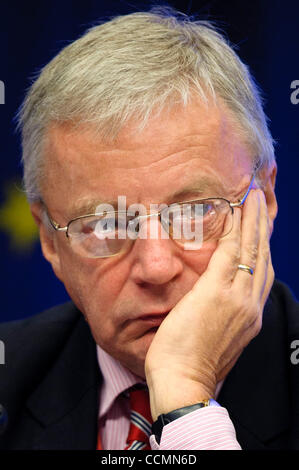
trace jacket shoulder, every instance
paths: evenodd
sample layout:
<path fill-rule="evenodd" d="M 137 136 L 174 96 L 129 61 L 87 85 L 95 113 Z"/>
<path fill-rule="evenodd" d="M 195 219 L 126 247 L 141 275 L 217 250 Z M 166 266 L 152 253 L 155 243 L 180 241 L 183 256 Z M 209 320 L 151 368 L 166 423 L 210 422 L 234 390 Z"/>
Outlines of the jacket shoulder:
<path fill-rule="evenodd" d="M 96 347 L 88 325 L 82 314 L 72 302 L 52 308 L 25 320 L 3 323 L 0 327 L 0 335 L 5 345 L 5 364 L 0 366 L 0 399 L 4 412 L 1 432 L 1 413 L 0 416 L 0 449 L 67 448 L 95 448 L 97 416 L 97 402 L 99 371 L 97 364 Z M 78 434 L 73 428 L 79 429 Z"/>
<path fill-rule="evenodd" d="M 284 283 L 279 280 L 275 280 L 269 298 L 269 302 L 272 308 L 278 312 L 279 316 L 283 316 L 287 331 L 287 334 L 289 338 L 296 336 L 298 337 L 299 331 L 299 303 L 291 289 Z"/>
<path fill-rule="evenodd" d="M 75 329 L 82 315 L 71 301 L 59 306 L 51 308 L 37 315 L 22 320 L 7 322 L 0 324 L 0 339 L 4 345 L 4 364 L 0 366 L 0 373 L 1 377 L 0 384 L 0 402 L 11 401 L 13 388 L 25 396 L 31 390 L 57 358 Z"/>
<path fill-rule="evenodd" d="M 64 326 L 70 325 L 79 317 L 79 312 L 73 303 L 70 301 L 63 304 L 49 308 L 37 314 L 24 319 L 5 322 L 0 323 L 0 339 L 4 341 L 7 338 L 13 334 L 16 338 L 19 334 L 23 337 L 27 335 L 30 337 L 36 331 L 42 333 L 43 329 L 47 330 L 48 328 L 57 326 L 57 328 Z"/>

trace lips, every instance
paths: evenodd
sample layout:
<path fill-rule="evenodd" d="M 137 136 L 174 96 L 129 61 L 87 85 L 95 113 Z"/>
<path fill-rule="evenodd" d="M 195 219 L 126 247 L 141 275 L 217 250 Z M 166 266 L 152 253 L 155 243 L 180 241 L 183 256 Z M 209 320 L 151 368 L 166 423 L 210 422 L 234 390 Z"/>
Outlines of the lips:
<path fill-rule="evenodd" d="M 138 316 L 138 320 L 141 320 L 142 322 L 150 324 L 152 326 L 159 326 L 166 317 L 168 315 L 169 311 L 168 311 L 164 313 L 151 313 L 145 314 L 139 317 Z"/>

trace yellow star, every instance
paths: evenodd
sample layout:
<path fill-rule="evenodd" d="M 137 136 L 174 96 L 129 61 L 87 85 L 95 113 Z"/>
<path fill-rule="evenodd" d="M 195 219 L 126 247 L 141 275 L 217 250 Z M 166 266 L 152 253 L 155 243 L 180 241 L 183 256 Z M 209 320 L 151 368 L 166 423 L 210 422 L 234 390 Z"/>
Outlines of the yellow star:
<path fill-rule="evenodd" d="M 26 252 L 32 249 L 35 243 L 38 239 L 38 230 L 30 211 L 29 205 L 26 198 L 25 193 L 21 190 L 21 186 L 20 182 L 14 182 L 9 184 L 6 189 L 6 201 L 0 209 L 0 229 L 5 232 L 6 232 L 10 239 L 11 244 L 11 248 L 21 252 Z"/>

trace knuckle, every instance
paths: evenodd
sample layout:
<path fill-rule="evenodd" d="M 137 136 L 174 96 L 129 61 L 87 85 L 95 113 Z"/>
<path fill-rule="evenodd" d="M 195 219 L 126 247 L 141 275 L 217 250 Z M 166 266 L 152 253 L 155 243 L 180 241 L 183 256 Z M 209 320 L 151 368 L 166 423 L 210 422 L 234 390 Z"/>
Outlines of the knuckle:
<path fill-rule="evenodd" d="M 249 327 L 254 328 L 254 326 L 256 322 L 260 315 L 259 314 L 259 308 L 257 308 L 257 305 L 253 304 L 251 300 L 251 298 L 248 302 L 246 312 L 246 322 L 248 326 Z"/>
<path fill-rule="evenodd" d="M 256 308 L 251 307 L 248 314 L 248 317 L 250 324 L 254 326 L 257 320 L 257 313 Z"/>
<path fill-rule="evenodd" d="M 269 271 L 269 276 L 273 283 L 275 277 L 275 273 L 274 268 L 272 264 L 272 262 L 270 262 Z"/>
<path fill-rule="evenodd" d="M 258 315 L 258 316 L 255 322 L 254 321 L 253 330 L 254 336 L 256 336 L 260 333 L 262 326 L 262 315 Z"/>

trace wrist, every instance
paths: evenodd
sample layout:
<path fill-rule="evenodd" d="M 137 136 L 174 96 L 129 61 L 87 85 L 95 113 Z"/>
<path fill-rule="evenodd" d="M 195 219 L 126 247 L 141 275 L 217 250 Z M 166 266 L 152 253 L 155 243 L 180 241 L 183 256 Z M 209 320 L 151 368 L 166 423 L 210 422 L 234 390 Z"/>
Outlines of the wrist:
<path fill-rule="evenodd" d="M 199 409 L 206 407 L 210 405 L 210 400 L 205 400 L 193 405 L 184 407 L 177 409 L 165 414 L 159 415 L 156 421 L 153 422 L 152 429 L 154 435 L 157 443 L 160 444 L 161 437 L 164 426 L 179 418 Z"/>
<path fill-rule="evenodd" d="M 171 379 L 168 375 L 164 374 L 163 379 L 150 377 L 152 378 L 147 381 L 150 397 L 151 412 L 153 421 L 157 420 L 159 415 L 166 414 L 180 408 L 191 406 L 204 401 L 210 399 L 214 396 L 215 390 L 193 380 L 181 380 L 177 377 Z"/>

